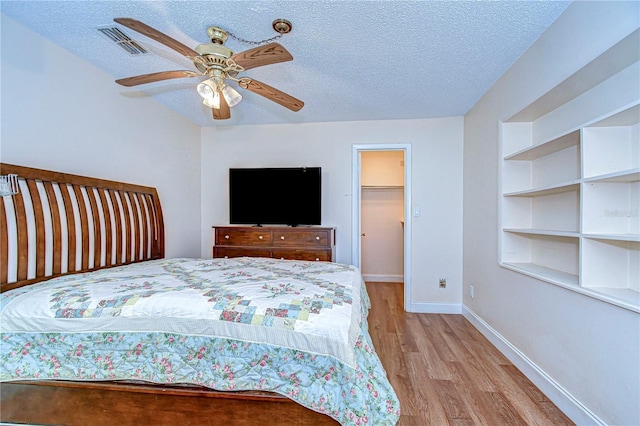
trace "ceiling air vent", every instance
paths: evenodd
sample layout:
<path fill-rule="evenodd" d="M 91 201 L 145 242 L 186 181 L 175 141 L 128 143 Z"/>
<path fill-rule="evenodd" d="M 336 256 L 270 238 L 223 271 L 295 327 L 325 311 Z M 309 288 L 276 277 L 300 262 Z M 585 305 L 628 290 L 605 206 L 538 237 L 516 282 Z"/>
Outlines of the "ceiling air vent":
<path fill-rule="evenodd" d="M 115 26 L 105 26 L 96 28 L 100 33 L 115 43 L 123 49 L 129 54 L 135 56 L 148 54 L 149 52 L 139 43 L 131 38 L 119 28 Z"/>

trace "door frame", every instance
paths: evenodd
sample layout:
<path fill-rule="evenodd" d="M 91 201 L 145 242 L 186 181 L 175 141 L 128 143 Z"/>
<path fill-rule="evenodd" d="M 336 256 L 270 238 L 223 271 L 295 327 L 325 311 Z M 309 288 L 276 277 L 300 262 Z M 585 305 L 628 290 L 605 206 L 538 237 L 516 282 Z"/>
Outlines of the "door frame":
<path fill-rule="evenodd" d="M 361 240 L 362 229 L 361 216 L 361 152 L 366 151 L 404 151 L 404 257 L 403 261 L 404 267 L 404 310 L 410 313 L 411 299 L 411 206 L 411 167 L 412 163 L 411 158 L 411 144 L 353 144 L 352 149 L 352 263 L 357 267 L 361 268 L 362 261 L 361 257 L 362 253 Z"/>

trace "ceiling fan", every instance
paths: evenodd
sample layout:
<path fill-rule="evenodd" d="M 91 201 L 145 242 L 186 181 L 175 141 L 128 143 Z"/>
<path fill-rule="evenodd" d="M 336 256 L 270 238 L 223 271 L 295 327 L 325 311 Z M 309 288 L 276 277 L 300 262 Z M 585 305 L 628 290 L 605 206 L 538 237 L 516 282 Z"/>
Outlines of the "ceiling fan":
<path fill-rule="evenodd" d="M 115 18 L 114 21 L 169 47 L 191 60 L 198 72 L 184 70 L 164 71 L 119 79 L 115 82 L 127 87 L 170 79 L 203 76 L 209 77 L 197 85 L 197 92 L 202 98 L 205 105 L 212 108 L 214 119 L 230 119 L 230 107 L 234 106 L 243 98 L 236 90 L 226 84 L 227 80 L 235 81 L 242 88 L 262 96 L 293 111 L 298 111 L 304 106 L 304 102 L 266 84 L 251 78 L 237 76 L 243 71 L 253 68 L 293 60 L 292 56 L 284 47 L 277 43 L 269 43 L 236 54 L 224 45 L 229 33 L 221 28 L 213 26 L 206 29 L 211 42 L 198 45 L 194 50 L 163 33 L 139 21 L 128 18 Z M 290 31 L 291 25 L 287 20 L 275 20 L 274 29 L 282 34 Z"/>

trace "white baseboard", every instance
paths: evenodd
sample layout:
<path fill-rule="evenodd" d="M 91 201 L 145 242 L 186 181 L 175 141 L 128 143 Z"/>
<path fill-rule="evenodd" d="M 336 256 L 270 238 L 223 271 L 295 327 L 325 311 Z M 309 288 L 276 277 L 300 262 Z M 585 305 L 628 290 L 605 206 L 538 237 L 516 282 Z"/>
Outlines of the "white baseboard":
<path fill-rule="evenodd" d="M 494 329 L 467 306 L 462 305 L 462 314 L 468 320 L 504 355 L 560 409 L 574 422 L 578 425 L 607 425 L 602 420 L 559 384 L 516 347 Z"/>
<path fill-rule="evenodd" d="M 363 279 L 364 277 L 365 282 L 393 282 L 404 283 L 404 275 L 383 275 L 367 274 L 363 274 Z"/>
<path fill-rule="evenodd" d="M 451 303 L 441 303 L 419 302 L 411 303 L 410 308 L 410 312 L 415 313 L 425 313 L 448 314 L 461 314 L 461 304 Z"/>

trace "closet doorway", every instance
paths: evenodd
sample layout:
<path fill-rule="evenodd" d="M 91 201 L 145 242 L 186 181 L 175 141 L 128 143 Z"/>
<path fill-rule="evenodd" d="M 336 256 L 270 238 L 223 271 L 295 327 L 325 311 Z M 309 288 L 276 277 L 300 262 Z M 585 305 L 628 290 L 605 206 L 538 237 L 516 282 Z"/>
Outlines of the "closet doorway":
<path fill-rule="evenodd" d="M 366 281 L 404 282 L 405 310 L 410 311 L 410 253 L 411 231 L 410 215 L 406 213 L 411 211 L 410 203 L 411 173 L 411 146 L 406 144 L 377 145 L 353 145 L 353 220 L 352 255 L 353 263 L 361 269 Z"/>

